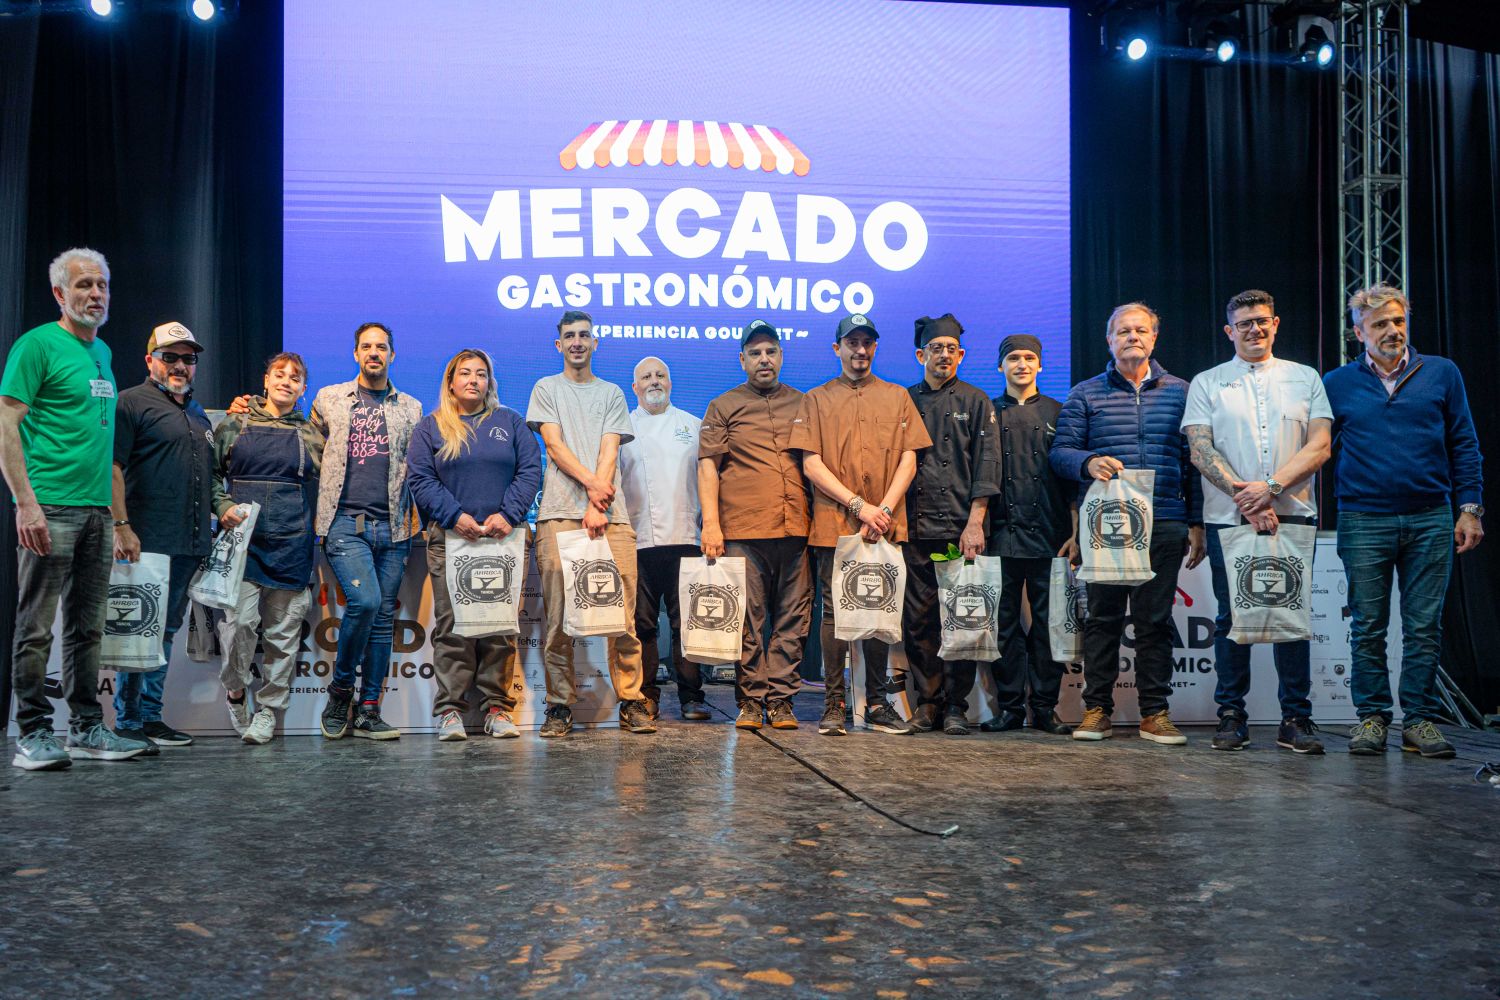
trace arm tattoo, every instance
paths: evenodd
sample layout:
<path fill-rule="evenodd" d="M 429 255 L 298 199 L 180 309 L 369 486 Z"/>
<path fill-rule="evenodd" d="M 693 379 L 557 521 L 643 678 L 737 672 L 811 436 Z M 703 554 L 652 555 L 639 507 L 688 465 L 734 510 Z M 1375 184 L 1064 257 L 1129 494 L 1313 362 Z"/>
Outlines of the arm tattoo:
<path fill-rule="evenodd" d="M 1224 457 L 1214 446 L 1211 427 L 1204 425 L 1192 425 L 1184 429 L 1190 445 L 1190 457 L 1193 465 L 1200 471 L 1204 478 L 1225 493 L 1232 496 L 1235 492 L 1232 483 L 1240 478 L 1232 470 Z"/>

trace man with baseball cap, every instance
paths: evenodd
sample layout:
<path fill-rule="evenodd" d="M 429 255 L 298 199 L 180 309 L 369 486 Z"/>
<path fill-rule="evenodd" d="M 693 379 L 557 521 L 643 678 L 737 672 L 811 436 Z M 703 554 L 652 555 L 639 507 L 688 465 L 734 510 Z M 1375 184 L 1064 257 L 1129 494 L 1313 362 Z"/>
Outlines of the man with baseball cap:
<path fill-rule="evenodd" d="M 1036 336 L 1012 333 L 1000 342 L 998 366 L 1005 379 L 1006 391 L 994 400 L 999 428 L 1003 498 L 992 506 L 988 554 L 1001 556 L 1003 581 L 998 610 L 1000 658 L 992 667 L 998 695 L 996 715 L 980 727 L 987 731 L 1008 731 L 1022 728 L 1029 704 L 1032 729 L 1055 735 L 1067 735 L 1072 731 L 1054 715 L 1065 667 L 1051 658 L 1048 629 L 1051 560 L 1056 556 L 1072 559 L 1077 555 L 1070 488 L 1052 472 L 1048 458 L 1062 403 L 1039 392 L 1035 378 L 1041 370 L 1042 344 Z M 1021 591 L 1024 586 L 1033 627 L 1023 636 L 1020 629 Z"/>
<path fill-rule="evenodd" d="M 898 546 L 908 539 L 904 498 L 917 470 L 916 452 L 933 444 L 907 390 L 872 374 L 879 333 L 866 315 L 856 313 L 839 321 L 833 346 L 842 366 L 841 375 L 807 392 L 791 431 L 789 446 L 802 452 L 805 474 L 815 488 L 809 538 L 824 600 L 820 634 L 826 695 L 819 732 L 828 736 L 845 734 L 845 695 L 843 661 L 850 644 L 835 637 L 831 592 L 835 549 L 840 536 L 858 533 L 869 543 L 884 537 Z M 884 698 L 888 645 L 872 638 L 863 642 L 867 726 L 882 732 L 904 736 L 912 731 Z"/>
<path fill-rule="evenodd" d="M 905 546 L 907 577 L 903 614 L 904 647 L 917 690 L 918 704 L 910 724 L 921 733 L 941 726 L 948 735 L 968 735 L 967 698 L 973 687 L 977 666 L 973 660 L 944 661 L 937 656 L 942 637 L 938 582 L 933 556 L 956 544 L 966 560 L 982 554 L 985 548 L 987 512 L 992 497 L 1000 493 L 995 411 L 985 392 L 957 377 L 965 353 L 960 341 L 964 328 L 951 314 L 916 319 L 914 343 L 917 360 L 923 367 L 923 380 L 907 389 L 933 444 L 917 456 L 917 470 L 906 497 L 911 543 Z"/>
<path fill-rule="evenodd" d="M 747 381 L 714 399 L 707 408 L 699 438 L 698 491 L 702 509 L 702 552 L 707 559 L 728 555 L 746 559 L 746 620 L 741 658 L 736 674 L 737 727 L 758 730 L 768 715 L 773 728 L 797 728 L 791 701 L 802 685 L 799 672 L 810 622 L 812 579 L 807 547 L 809 527 L 808 496 L 799 453 L 789 446 L 791 430 L 805 394 L 778 381 L 783 358 L 778 330 L 765 320 L 755 320 L 744 329 L 739 360 Z"/>
<path fill-rule="evenodd" d="M 150 673 L 117 673 L 114 701 L 116 734 L 152 745 L 148 753 L 159 753 L 155 745 L 178 746 L 192 744 L 192 738 L 163 722 L 163 693 L 173 642 L 186 610 L 188 584 L 201 558 L 209 552 L 213 453 L 211 424 L 203 407 L 193 399 L 192 385 L 202 346 L 184 324 L 172 322 L 155 327 L 148 341 L 145 355 L 146 379 L 119 394 L 114 433 L 113 478 L 114 558 L 136 562 L 143 551 L 169 556 L 170 570 L 163 638 L 163 664 Z"/>

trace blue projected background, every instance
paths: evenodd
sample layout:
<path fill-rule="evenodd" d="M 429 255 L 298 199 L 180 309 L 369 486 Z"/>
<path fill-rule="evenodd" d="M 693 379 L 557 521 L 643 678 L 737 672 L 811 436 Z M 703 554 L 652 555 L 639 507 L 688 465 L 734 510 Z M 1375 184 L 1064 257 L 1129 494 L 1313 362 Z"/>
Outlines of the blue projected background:
<path fill-rule="evenodd" d="M 906 385 L 920 378 L 911 342 L 914 318 L 952 311 L 967 328 L 962 376 L 997 395 L 996 347 L 1006 333 L 1035 333 L 1044 343 L 1043 391 L 1060 398 L 1069 384 L 1069 179 L 1068 14 L 1066 10 L 969 4 L 786 0 L 578 0 L 561 5 L 486 0 L 301 0 L 285 3 L 284 343 L 308 359 L 312 388 L 353 377 L 352 333 L 361 321 L 383 321 L 397 333 L 394 381 L 432 407 L 445 360 L 460 347 L 481 346 L 495 357 L 502 402 L 524 411 L 534 381 L 561 368 L 552 340 L 565 307 L 591 312 L 600 336 L 595 372 L 627 389 L 636 360 L 655 353 L 673 368 L 675 404 L 700 415 L 711 398 L 743 379 L 736 362 L 738 330 L 758 316 L 784 329 L 787 383 L 806 389 L 838 374 L 830 345 L 837 320 L 848 311 L 867 311 L 883 335 L 874 370 Z"/>

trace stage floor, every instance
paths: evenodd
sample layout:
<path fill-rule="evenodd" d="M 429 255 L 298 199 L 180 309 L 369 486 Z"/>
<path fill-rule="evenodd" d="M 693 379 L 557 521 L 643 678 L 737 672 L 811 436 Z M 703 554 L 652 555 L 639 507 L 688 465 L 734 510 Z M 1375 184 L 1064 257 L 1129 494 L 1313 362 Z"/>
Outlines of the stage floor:
<path fill-rule="evenodd" d="M 1500 983 L 1500 791 L 1472 780 L 1480 763 L 1500 760 L 1500 735 L 1453 732 L 1457 761 L 1348 757 L 1342 729 L 1325 734 L 1329 755 L 1305 759 L 1274 747 L 1274 729 L 1256 729 L 1247 752 L 1211 752 L 1206 729 L 1191 730 L 1187 749 L 1156 747 L 1125 729 L 1096 746 L 1034 734 L 819 737 L 820 691 L 802 695 L 802 730 L 771 734 L 858 792 L 919 827 L 961 826 L 949 840 L 912 834 L 859 805 L 753 735 L 715 723 L 680 723 L 670 689 L 665 726 L 653 737 L 596 729 L 560 741 L 408 738 L 388 744 L 295 737 L 257 748 L 220 738 L 123 764 L 77 762 L 68 773 L 25 773 L 6 766 L 0 784 L 0 995 L 163 997 L 565 996 L 1402 997 L 1495 997 Z M 731 689 L 711 687 L 712 701 L 730 709 Z"/>

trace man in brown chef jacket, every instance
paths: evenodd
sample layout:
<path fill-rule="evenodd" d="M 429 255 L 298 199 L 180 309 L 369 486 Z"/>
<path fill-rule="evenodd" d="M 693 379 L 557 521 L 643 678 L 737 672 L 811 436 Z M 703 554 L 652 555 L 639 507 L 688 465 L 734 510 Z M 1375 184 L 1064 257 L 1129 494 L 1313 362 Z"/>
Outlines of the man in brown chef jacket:
<path fill-rule="evenodd" d="M 792 428 L 790 446 L 803 452 L 804 472 L 814 487 L 810 543 L 825 601 L 820 632 L 826 689 L 825 709 L 818 731 L 828 736 L 845 734 L 845 698 L 843 660 L 850 643 L 835 639 L 831 593 L 835 547 L 840 536 L 858 533 L 871 543 L 883 537 L 898 546 L 908 540 L 904 498 L 917 469 L 916 452 L 932 444 L 920 415 L 905 388 L 876 377 L 871 371 L 879 334 L 867 316 L 857 313 L 840 320 L 833 347 L 842 365 L 842 375 L 808 392 Z M 905 735 L 912 731 L 884 698 L 888 645 L 874 638 L 863 642 L 867 726 L 885 733 Z"/>
<path fill-rule="evenodd" d="M 710 402 L 699 436 L 698 491 L 702 509 L 701 547 L 705 558 L 744 557 L 746 569 L 746 619 L 741 658 L 736 674 L 739 728 L 760 729 L 767 715 L 774 728 L 797 728 L 791 701 L 801 686 L 799 671 L 810 622 L 812 582 L 807 546 L 809 526 L 807 489 L 798 452 L 791 450 L 788 438 L 805 394 L 778 381 L 783 358 L 778 331 L 765 320 L 755 320 L 744 329 L 739 360 L 748 380 Z"/>

